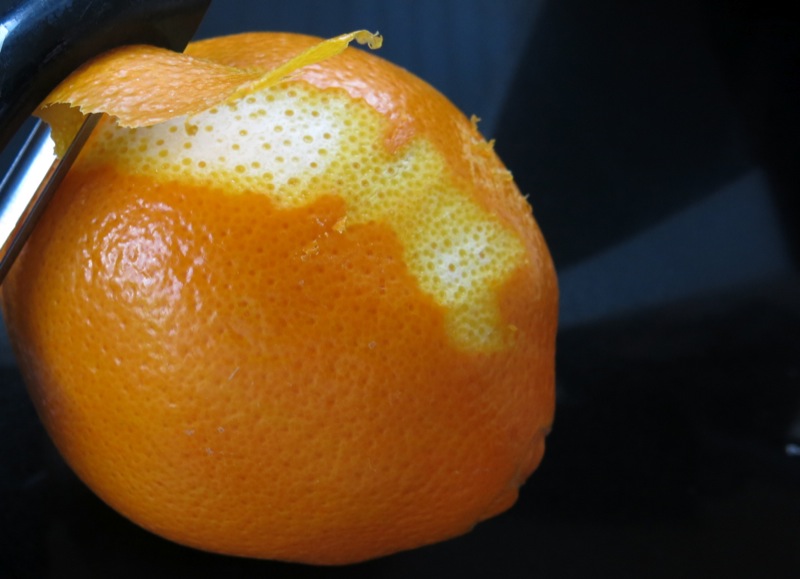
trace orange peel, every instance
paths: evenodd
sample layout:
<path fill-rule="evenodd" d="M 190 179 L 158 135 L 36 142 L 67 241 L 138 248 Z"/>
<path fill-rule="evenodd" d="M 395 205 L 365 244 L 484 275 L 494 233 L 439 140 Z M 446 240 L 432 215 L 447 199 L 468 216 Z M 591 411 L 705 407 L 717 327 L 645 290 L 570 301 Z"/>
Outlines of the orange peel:
<path fill-rule="evenodd" d="M 377 50 L 382 44 L 382 36 L 363 30 L 358 30 L 322 41 L 285 63 L 271 70 L 243 69 L 180 53 L 145 45 L 127 46 L 109 51 L 93 59 L 74 72 L 49 95 L 36 111 L 38 116 L 50 125 L 58 157 L 62 156 L 86 116 L 92 113 L 104 113 L 114 118 L 120 126 L 130 128 L 150 126 L 181 116 L 191 116 L 219 104 L 234 100 L 277 84 L 302 68 L 325 60 L 341 53 L 354 41 Z"/>

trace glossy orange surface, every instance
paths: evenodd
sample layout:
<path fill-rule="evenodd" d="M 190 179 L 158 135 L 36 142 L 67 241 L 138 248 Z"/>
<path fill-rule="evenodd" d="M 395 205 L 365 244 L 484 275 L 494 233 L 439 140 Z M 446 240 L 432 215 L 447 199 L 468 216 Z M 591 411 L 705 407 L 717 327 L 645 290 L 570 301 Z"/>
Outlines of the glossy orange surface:
<path fill-rule="evenodd" d="M 553 416 L 557 286 L 548 251 L 527 205 L 489 144 L 445 98 L 406 72 L 360 50 L 349 49 L 274 86 L 202 114 L 146 128 L 123 129 L 107 122 L 71 172 L 2 288 L 5 314 L 20 364 L 42 420 L 68 463 L 100 497 L 133 521 L 173 541 L 216 552 L 324 564 L 350 563 L 449 538 L 512 506 L 519 487 L 540 462 Z M 252 71 L 275 67 L 318 40 L 292 35 L 259 34 L 203 41 L 188 49 L 193 56 Z M 262 144 L 257 161 L 227 166 L 256 141 Z M 253 118 L 240 118 L 251 100 Z M 299 145 L 314 142 L 312 155 Z"/>

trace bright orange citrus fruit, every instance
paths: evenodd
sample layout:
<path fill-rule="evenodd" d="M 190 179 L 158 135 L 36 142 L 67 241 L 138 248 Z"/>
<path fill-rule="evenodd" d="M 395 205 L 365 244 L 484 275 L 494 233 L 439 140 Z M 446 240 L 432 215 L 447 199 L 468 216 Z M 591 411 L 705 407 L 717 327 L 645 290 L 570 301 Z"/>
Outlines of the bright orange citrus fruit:
<path fill-rule="evenodd" d="M 356 47 L 263 82 L 264 75 L 320 42 L 304 35 L 242 34 L 198 42 L 182 57 L 142 47 L 122 50 L 68 82 L 63 102 L 116 115 L 93 135 L 3 286 L 4 310 L 18 359 L 41 419 L 69 465 L 108 504 L 143 527 L 182 544 L 221 553 L 321 564 L 350 563 L 447 539 L 512 506 L 520 486 L 540 462 L 554 410 L 554 346 L 557 316 L 557 284 L 550 256 L 529 207 L 504 166 L 470 120 L 421 79 Z M 190 104 L 154 124 L 141 119 L 154 108 L 170 108 L 160 90 Z M 150 73 L 145 77 L 113 64 L 127 59 Z"/>

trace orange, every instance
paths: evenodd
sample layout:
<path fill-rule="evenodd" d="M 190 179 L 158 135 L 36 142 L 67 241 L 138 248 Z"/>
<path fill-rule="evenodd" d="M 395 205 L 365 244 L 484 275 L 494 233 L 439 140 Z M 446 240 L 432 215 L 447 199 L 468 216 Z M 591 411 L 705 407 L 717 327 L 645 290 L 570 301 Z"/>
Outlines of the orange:
<path fill-rule="evenodd" d="M 424 81 L 362 49 L 344 47 L 354 36 L 326 42 L 300 35 L 261 32 L 193 43 L 183 56 L 139 46 L 114 52 L 76 73 L 42 108 L 60 132 L 68 131 L 66 104 L 110 114 L 82 153 L 2 287 L 4 312 L 20 365 L 39 415 L 66 461 L 97 495 L 133 522 L 178 543 L 220 553 L 320 564 L 347 564 L 454 537 L 512 506 L 524 481 L 540 463 L 554 411 L 554 351 L 558 287 L 549 253 L 525 199 L 477 126 Z"/>

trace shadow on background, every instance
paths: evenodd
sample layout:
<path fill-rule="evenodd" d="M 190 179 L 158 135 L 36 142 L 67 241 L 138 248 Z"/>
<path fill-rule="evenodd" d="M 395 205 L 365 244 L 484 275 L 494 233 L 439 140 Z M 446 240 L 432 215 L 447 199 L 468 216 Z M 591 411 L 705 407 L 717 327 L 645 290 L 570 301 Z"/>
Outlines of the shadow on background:
<path fill-rule="evenodd" d="M 758 167 L 768 173 L 772 196 L 781 210 L 788 241 L 797 241 L 798 217 L 796 196 L 798 181 L 798 55 L 800 51 L 797 24 L 764 3 L 686 0 L 646 2 L 566 0 L 545 3 L 529 37 L 497 131 L 497 150 L 512 169 L 522 190 L 530 194 L 536 214 L 559 266 L 568 267 L 661 221 Z"/>

